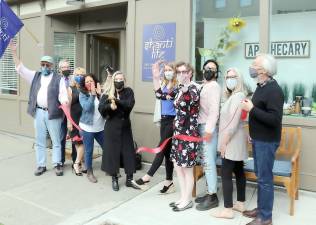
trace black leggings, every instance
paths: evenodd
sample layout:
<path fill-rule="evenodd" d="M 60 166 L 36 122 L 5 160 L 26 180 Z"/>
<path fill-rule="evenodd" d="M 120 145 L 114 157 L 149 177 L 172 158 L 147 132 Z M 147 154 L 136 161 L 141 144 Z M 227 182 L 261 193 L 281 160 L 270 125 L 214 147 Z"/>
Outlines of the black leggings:
<path fill-rule="evenodd" d="M 227 208 L 232 208 L 233 206 L 233 190 L 232 173 L 235 173 L 237 192 L 237 201 L 244 202 L 245 200 L 245 195 L 246 181 L 244 172 L 243 161 L 234 161 L 227 159 L 222 159 L 222 165 L 221 169 L 222 183 L 223 191 L 224 203 L 224 207 Z"/>
<path fill-rule="evenodd" d="M 164 150 L 164 151 L 157 153 L 153 162 L 148 172 L 147 173 L 148 175 L 153 176 L 158 169 L 162 163 L 164 158 L 165 158 L 166 178 L 166 180 L 173 180 L 173 164 L 170 159 L 171 144 L 171 140 L 166 146 Z M 160 135 L 161 139 L 159 145 L 166 139 L 172 136 L 173 134 L 173 122 L 174 118 L 175 117 L 171 116 L 170 117 L 162 118 L 161 120 Z"/>

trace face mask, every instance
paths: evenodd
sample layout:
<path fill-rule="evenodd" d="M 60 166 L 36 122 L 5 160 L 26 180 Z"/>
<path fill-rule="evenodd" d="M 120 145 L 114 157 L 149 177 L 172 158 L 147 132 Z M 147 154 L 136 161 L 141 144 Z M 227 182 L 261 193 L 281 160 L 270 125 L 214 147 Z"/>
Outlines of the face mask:
<path fill-rule="evenodd" d="M 233 78 L 228 78 L 226 81 L 226 85 L 229 90 L 234 90 L 236 88 L 237 84 L 237 79 Z"/>
<path fill-rule="evenodd" d="M 68 77 L 70 75 L 71 71 L 69 70 L 65 70 L 63 71 L 62 72 L 63 76 Z"/>
<path fill-rule="evenodd" d="M 210 70 L 205 70 L 203 75 L 205 80 L 208 81 L 209 81 L 216 77 L 217 72 Z"/>
<path fill-rule="evenodd" d="M 251 78 L 255 78 L 258 77 L 258 73 L 257 70 L 252 67 L 249 67 L 249 74 Z"/>
<path fill-rule="evenodd" d="M 182 75 L 178 75 L 177 78 L 178 83 L 180 84 L 184 84 L 186 80 L 186 78 Z"/>
<path fill-rule="evenodd" d="M 124 81 L 114 81 L 114 85 L 117 90 L 121 90 L 124 86 Z"/>
<path fill-rule="evenodd" d="M 78 76 L 74 76 L 74 79 L 76 83 L 80 84 L 81 83 L 81 79 L 84 77 L 80 75 L 76 75 Z"/>
<path fill-rule="evenodd" d="M 170 81 L 171 80 L 173 79 L 174 73 L 173 71 L 166 71 L 164 74 L 165 78 Z"/>
<path fill-rule="evenodd" d="M 41 67 L 41 71 L 42 75 L 46 76 L 50 75 L 51 71 L 51 69 L 45 66 L 43 67 Z"/>

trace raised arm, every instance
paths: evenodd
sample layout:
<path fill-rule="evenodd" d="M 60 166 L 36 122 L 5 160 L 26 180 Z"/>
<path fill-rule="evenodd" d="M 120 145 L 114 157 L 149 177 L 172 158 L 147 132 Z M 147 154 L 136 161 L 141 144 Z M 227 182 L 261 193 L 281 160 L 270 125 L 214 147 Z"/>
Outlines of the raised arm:
<path fill-rule="evenodd" d="M 154 90 L 157 91 L 160 87 L 160 75 L 159 71 L 160 65 L 161 65 L 163 61 L 160 60 L 156 62 L 152 65 L 152 72 L 153 80 Z"/>
<path fill-rule="evenodd" d="M 12 40 L 12 38 L 9 44 L 9 48 L 10 47 L 13 59 L 14 62 L 16 67 L 21 63 L 17 55 L 17 47 Z"/>
<path fill-rule="evenodd" d="M 16 44 L 14 44 L 12 40 L 11 40 L 9 44 L 13 58 L 13 60 L 15 64 L 16 70 L 20 76 L 24 79 L 30 84 L 31 84 L 36 72 L 37 71 L 28 70 L 30 69 L 26 68 L 18 57 L 17 54 L 17 48 Z"/>

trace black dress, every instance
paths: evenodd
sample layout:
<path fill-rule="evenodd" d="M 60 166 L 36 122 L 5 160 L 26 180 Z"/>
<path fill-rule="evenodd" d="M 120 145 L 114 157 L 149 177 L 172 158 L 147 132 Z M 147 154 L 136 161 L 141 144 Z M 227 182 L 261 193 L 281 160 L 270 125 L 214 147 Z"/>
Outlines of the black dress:
<path fill-rule="evenodd" d="M 72 93 L 72 97 L 71 108 L 70 112 L 71 116 L 76 124 L 78 125 L 82 112 L 82 108 L 79 101 L 79 90 L 75 87 L 71 87 Z M 82 138 L 79 133 L 79 130 L 73 126 L 72 132 L 71 130 L 69 133 L 69 135 L 71 139 L 73 144 L 82 144 Z"/>
<path fill-rule="evenodd" d="M 106 120 L 104 131 L 105 136 L 104 147 L 104 151 L 102 157 L 102 162 L 101 169 L 109 174 L 113 176 L 118 174 L 120 166 L 120 162 L 122 161 L 125 171 L 126 175 L 132 175 L 135 171 L 135 158 L 136 154 L 134 148 L 132 131 L 131 127 L 130 114 L 135 103 L 134 94 L 132 89 L 128 87 L 119 92 L 119 100 L 115 100 L 117 106 L 117 110 L 112 110 L 110 106 L 112 102 L 109 100 L 107 95 L 103 95 L 100 100 L 99 107 L 99 112 Z M 117 93 L 114 94 L 117 96 Z"/>

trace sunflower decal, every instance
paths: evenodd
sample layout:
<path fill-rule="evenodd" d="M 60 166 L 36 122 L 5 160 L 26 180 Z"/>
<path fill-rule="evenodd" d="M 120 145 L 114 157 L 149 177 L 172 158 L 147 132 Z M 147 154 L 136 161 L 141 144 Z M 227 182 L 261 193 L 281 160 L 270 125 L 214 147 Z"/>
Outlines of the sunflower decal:
<path fill-rule="evenodd" d="M 239 17 L 233 17 L 228 20 L 228 24 L 226 25 L 218 36 L 218 41 L 215 47 L 211 49 L 197 47 L 198 53 L 203 57 L 211 58 L 217 60 L 218 60 L 226 55 L 225 54 L 238 46 L 239 42 L 234 40 L 233 41 L 231 37 L 232 33 L 239 33 L 241 29 L 245 27 L 247 22 Z"/>
<path fill-rule="evenodd" d="M 231 31 L 236 33 L 240 32 L 241 29 L 246 26 L 246 22 L 242 19 L 238 17 L 232 17 L 234 18 L 230 18 L 229 21 L 227 28 Z"/>

